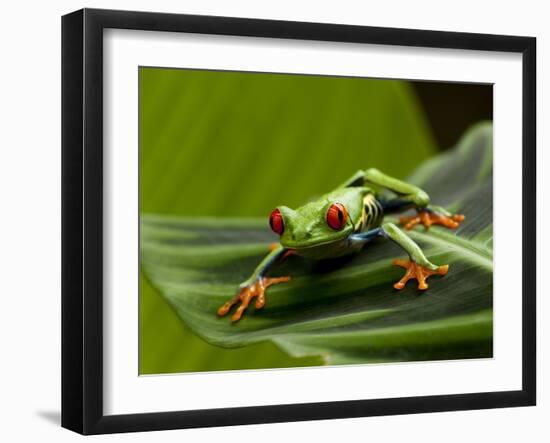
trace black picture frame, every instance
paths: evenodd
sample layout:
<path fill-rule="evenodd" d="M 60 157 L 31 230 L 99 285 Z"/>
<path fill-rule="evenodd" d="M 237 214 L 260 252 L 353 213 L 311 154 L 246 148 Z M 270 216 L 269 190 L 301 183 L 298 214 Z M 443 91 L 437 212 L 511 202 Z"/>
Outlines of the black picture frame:
<path fill-rule="evenodd" d="M 535 405 L 536 399 L 536 103 L 536 38 L 526 37 L 371 27 L 207 16 L 83 9 L 64 16 L 62 20 L 62 426 L 83 434 L 93 434 L 324 419 L 524 406 Z M 522 390 L 493 392 L 299 404 L 290 404 L 106 416 L 103 411 L 103 302 L 102 298 L 103 270 L 103 31 L 108 28 L 325 41 L 508 52 L 522 54 L 523 73 L 522 122 L 523 185 L 522 352 Z"/>

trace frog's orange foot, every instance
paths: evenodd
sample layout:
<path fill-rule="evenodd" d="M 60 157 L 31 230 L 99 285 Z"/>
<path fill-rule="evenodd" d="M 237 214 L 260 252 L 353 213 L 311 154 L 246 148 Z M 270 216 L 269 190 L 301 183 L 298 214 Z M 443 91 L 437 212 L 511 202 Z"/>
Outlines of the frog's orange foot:
<path fill-rule="evenodd" d="M 434 224 L 438 224 L 453 229 L 457 228 L 465 218 L 465 216 L 461 214 L 456 214 L 448 216 L 432 211 L 426 210 L 420 210 L 415 216 L 404 216 L 400 217 L 400 224 L 404 225 L 405 230 L 409 230 L 418 224 L 422 224 L 427 228 Z"/>
<path fill-rule="evenodd" d="M 435 274 L 444 275 L 448 272 L 449 266 L 445 265 L 439 266 L 437 270 L 432 270 L 416 263 L 416 262 L 409 260 L 395 259 L 392 264 L 402 267 L 406 269 L 406 273 L 398 282 L 394 284 L 394 288 L 399 290 L 404 288 L 407 282 L 411 279 L 416 279 L 418 282 L 418 289 L 423 290 L 428 289 L 428 285 L 425 280 L 430 276 Z"/>
<path fill-rule="evenodd" d="M 258 279 L 253 283 L 240 289 L 239 293 L 233 298 L 220 307 L 217 312 L 219 316 L 225 316 L 231 309 L 234 305 L 240 302 L 239 306 L 231 318 L 233 322 L 238 322 L 254 297 L 256 298 L 255 307 L 257 309 L 263 308 L 265 304 L 265 290 L 271 285 L 289 281 L 290 277 L 288 276 L 272 278 L 262 277 Z"/>

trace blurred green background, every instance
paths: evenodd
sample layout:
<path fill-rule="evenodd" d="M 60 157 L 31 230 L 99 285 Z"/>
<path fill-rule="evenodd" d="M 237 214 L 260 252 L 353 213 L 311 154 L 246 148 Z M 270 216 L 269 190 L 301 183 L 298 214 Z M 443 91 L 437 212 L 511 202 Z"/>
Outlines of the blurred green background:
<path fill-rule="evenodd" d="M 451 146 L 472 122 L 492 118 L 492 87 L 488 85 L 404 81 L 375 79 L 151 68 L 142 67 L 139 71 L 140 153 L 140 212 L 192 216 L 267 216 L 275 205 L 298 206 L 313 196 L 326 192 L 358 170 L 373 166 L 402 179 L 420 163 L 440 150 Z M 320 358 L 291 358 L 271 343 L 258 344 L 236 349 L 226 349 L 210 345 L 192 333 L 141 271 L 140 276 L 140 374 L 320 365 Z"/>

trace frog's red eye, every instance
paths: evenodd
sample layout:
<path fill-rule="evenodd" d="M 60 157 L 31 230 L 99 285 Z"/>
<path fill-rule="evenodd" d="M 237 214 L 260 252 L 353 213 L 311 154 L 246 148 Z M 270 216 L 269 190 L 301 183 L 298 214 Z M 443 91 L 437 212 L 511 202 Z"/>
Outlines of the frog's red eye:
<path fill-rule="evenodd" d="M 276 209 L 271 212 L 269 223 L 271 228 L 276 234 L 280 235 L 283 233 L 284 229 L 284 223 L 283 218 L 279 210 L 280 209 Z"/>
<path fill-rule="evenodd" d="M 329 208 L 327 212 L 327 222 L 330 227 L 335 230 L 341 230 L 345 226 L 347 219 L 348 215 L 345 206 L 340 203 L 333 203 Z"/>

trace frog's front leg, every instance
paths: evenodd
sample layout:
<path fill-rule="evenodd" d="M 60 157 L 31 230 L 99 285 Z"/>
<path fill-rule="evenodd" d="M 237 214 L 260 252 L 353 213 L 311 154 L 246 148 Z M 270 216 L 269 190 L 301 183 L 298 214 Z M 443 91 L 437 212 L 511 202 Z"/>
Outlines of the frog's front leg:
<path fill-rule="evenodd" d="M 425 290 L 429 287 L 425 280 L 433 274 L 444 275 L 448 272 L 449 266 L 445 265 L 438 266 L 432 263 L 427 259 L 418 245 L 396 226 L 392 223 L 384 223 L 381 227 L 365 232 L 351 235 L 351 241 L 362 242 L 367 242 L 376 237 L 382 237 L 390 239 L 400 246 L 409 254 L 409 260 L 397 259 L 394 260 L 392 264 L 405 268 L 406 272 L 400 280 L 394 284 L 394 288 L 399 290 L 404 288 L 407 282 L 411 279 L 416 279 L 418 282 L 418 289 Z"/>
<path fill-rule="evenodd" d="M 265 303 L 265 291 L 269 286 L 280 283 L 289 281 L 291 277 L 287 276 L 270 278 L 265 276 L 274 265 L 293 253 L 291 249 L 286 249 L 279 245 L 275 247 L 270 247 L 271 251 L 261 262 L 250 277 L 244 282 L 240 286 L 238 294 L 219 308 L 218 313 L 219 316 L 225 316 L 236 303 L 241 303 L 231 318 L 233 322 L 238 322 L 254 297 L 256 299 L 255 308 L 260 309 L 264 307 Z"/>

